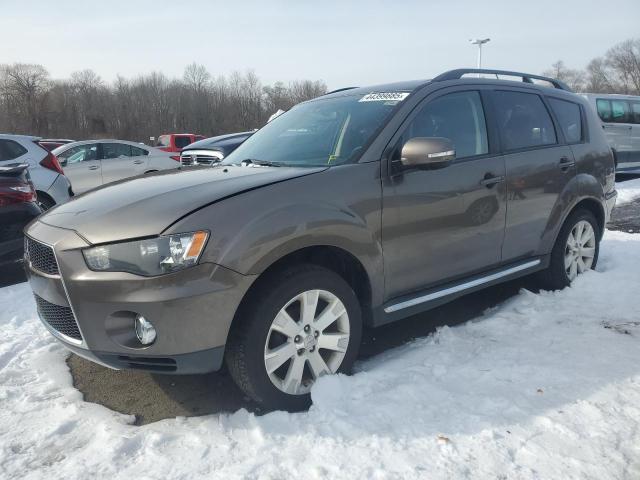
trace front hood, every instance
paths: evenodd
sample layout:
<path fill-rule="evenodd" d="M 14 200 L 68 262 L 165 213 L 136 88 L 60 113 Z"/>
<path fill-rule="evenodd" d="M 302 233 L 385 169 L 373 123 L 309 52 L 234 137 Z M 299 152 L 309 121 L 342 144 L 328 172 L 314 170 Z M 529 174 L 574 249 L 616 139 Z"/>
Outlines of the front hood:
<path fill-rule="evenodd" d="M 206 169 L 195 168 L 187 171 L 173 170 L 160 172 L 106 185 L 82 195 L 43 214 L 38 220 L 49 225 L 73 230 L 93 244 L 158 235 L 174 222 L 192 212 L 217 201 L 255 188 L 322 171 L 325 168 L 261 167 L 220 166 Z"/>

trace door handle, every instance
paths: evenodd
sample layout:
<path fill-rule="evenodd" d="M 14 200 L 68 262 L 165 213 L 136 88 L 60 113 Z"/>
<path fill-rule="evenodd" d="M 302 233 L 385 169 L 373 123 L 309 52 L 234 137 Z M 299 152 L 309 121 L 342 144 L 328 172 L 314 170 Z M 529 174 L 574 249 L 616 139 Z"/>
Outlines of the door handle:
<path fill-rule="evenodd" d="M 141 160 L 136 160 L 132 163 L 136 164 L 140 164 L 145 163 Z"/>
<path fill-rule="evenodd" d="M 560 159 L 559 166 L 561 170 L 561 171 L 565 172 L 569 170 L 569 168 L 575 166 L 575 161 L 570 159 L 567 157 L 563 157 Z"/>
<path fill-rule="evenodd" d="M 89 166 L 88 169 L 91 170 L 97 170 L 99 167 L 95 165 L 91 165 L 93 166 Z"/>
<path fill-rule="evenodd" d="M 503 176 L 496 176 L 488 172 L 480 182 L 480 185 L 482 185 L 488 188 L 492 188 L 495 185 L 504 181 L 505 177 Z"/>

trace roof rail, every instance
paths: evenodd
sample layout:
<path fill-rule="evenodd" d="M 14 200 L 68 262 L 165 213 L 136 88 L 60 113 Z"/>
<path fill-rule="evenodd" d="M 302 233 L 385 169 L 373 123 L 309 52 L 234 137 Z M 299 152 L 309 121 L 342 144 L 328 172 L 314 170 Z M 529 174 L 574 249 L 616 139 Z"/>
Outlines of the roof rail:
<path fill-rule="evenodd" d="M 345 88 L 340 88 L 326 93 L 322 95 L 322 96 L 340 92 L 343 91 L 354 89 L 359 87 L 343 87 Z"/>
<path fill-rule="evenodd" d="M 434 82 L 460 79 L 463 75 L 476 73 L 481 74 L 501 75 L 521 77 L 523 82 L 528 83 L 534 83 L 533 79 L 546 81 L 553 85 L 555 88 L 571 92 L 572 90 L 562 81 L 552 78 L 539 75 L 517 72 L 501 70 L 469 68 L 465 68 L 463 69 L 457 69 L 445 72 L 439 75 L 432 80 Z"/>

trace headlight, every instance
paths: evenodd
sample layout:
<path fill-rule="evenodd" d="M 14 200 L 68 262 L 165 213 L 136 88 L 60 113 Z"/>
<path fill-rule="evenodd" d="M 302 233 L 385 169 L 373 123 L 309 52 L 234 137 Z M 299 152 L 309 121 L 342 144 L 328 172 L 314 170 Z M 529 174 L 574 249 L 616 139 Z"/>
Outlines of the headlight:
<path fill-rule="evenodd" d="M 82 250 L 86 263 L 91 270 L 128 272 L 146 276 L 153 276 L 173 272 L 196 264 L 204 248 L 208 235 L 204 230 L 196 232 L 163 236 L 151 239 L 98 246 Z"/>

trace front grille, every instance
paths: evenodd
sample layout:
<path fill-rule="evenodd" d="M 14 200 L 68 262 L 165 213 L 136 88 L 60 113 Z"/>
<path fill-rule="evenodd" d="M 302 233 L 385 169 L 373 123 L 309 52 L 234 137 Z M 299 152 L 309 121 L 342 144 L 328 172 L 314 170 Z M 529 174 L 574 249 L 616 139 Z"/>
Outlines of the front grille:
<path fill-rule="evenodd" d="M 181 155 L 181 166 L 190 166 L 203 165 L 208 166 L 212 165 L 221 161 L 220 157 L 216 155 L 209 155 L 201 153 L 194 155 L 188 153 Z"/>
<path fill-rule="evenodd" d="M 59 275 L 58 265 L 53 250 L 50 246 L 43 244 L 25 236 L 25 243 L 24 247 L 25 253 L 25 258 L 29 261 L 33 268 L 46 274 L 51 275 Z"/>
<path fill-rule="evenodd" d="M 61 334 L 76 340 L 82 341 L 82 337 L 73 313 L 71 308 L 53 304 L 34 294 L 38 312 L 42 320 L 46 322 L 49 326 Z"/>

